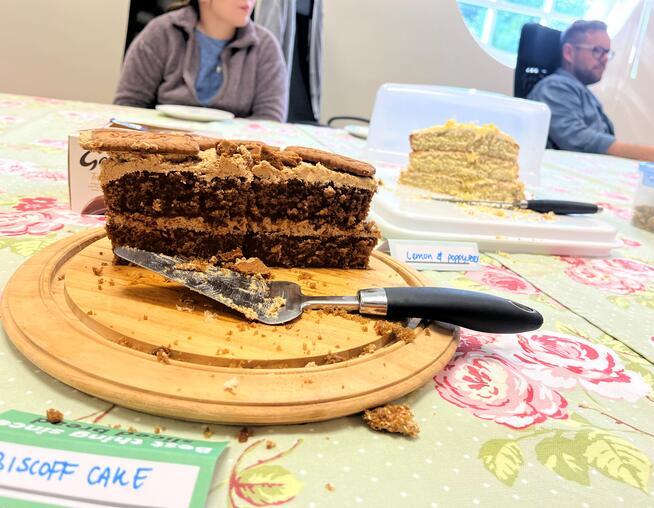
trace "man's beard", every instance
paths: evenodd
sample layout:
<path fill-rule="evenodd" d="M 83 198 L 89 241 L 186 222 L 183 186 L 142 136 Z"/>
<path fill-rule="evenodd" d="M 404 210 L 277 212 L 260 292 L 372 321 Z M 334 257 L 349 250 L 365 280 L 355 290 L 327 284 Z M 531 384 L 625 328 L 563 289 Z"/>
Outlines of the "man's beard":
<path fill-rule="evenodd" d="M 576 68 L 574 70 L 574 74 L 576 78 L 585 85 L 591 85 L 601 80 L 601 75 L 599 78 L 589 70 Z"/>

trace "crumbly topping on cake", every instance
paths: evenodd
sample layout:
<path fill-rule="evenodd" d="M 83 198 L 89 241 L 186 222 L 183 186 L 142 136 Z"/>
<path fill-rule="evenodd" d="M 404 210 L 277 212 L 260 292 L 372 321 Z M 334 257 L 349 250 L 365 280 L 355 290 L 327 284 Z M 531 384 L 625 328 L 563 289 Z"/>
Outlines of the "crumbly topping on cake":
<path fill-rule="evenodd" d="M 146 153 L 152 154 L 161 153 L 192 155 L 197 154 L 200 150 L 199 144 L 191 135 L 182 133 L 158 133 L 135 131 L 124 129 L 106 128 L 82 131 L 80 135 L 80 144 L 84 149 L 96 151 L 116 151 Z"/>
<path fill-rule="evenodd" d="M 375 168 L 368 163 L 345 156 L 317 149 L 297 146 L 290 146 L 284 150 L 296 153 L 305 161 L 315 163 L 320 163 L 324 166 L 333 170 L 346 172 L 357 176 L 370 177 L 374 176 L 375 172 Z"/>

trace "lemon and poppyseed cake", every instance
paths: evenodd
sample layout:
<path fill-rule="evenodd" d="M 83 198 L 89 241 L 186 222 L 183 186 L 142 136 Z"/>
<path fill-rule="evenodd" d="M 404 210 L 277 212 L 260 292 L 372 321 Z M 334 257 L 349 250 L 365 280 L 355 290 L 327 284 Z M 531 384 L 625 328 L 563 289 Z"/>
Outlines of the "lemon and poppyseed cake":
<path fill-rule="evenodd" d="M 165 254 L 209 261 L 218 265 L 244 257 L 257 257 L 270 266 L 365 268 L 379 236 L 376 226 L 366 220 L 371 199 L 376 190 L 373 167 L 366 163 L 324 151 L 303 147 L 289 147 L 283 150 L 257 141 L 222 140 L 187 134 L 142 132 L 108 128 L 81 132 L 80 143 L 84 149 L 107 153 L 101 164 L 100 182 L 106 203 L 106 229 L 113 246 L 129 246 Z"/>
<path fill-rule="evenodd" d="M 446 194 L 465 199 L 482 199 L 502 201 L 512 201 L 524 199 L 524 185 L 519 179 L 518 153 L 519 147 L 515 140 L 491 124 L 479 126 L 471 123 L 459 123 L 450 119 L 447 123 L 415 131 L 410 136 L 411 153 L 408 167 L 400 176 L 401 183 L 441 194 Z"/>

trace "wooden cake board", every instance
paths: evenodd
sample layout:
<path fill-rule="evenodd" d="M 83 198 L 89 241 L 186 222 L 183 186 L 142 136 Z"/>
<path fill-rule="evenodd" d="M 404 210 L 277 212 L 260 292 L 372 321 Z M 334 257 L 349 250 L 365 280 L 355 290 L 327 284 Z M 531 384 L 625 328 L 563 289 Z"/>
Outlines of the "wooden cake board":
<path fill-rule="evenodd" d="M 243 424 L 287 424 L 326 420 L 386 404 L 422 386 L 447 364 L 457 348 L 458 333 L 435 325 L 415 329 L 415 340 L 409 343 L 376 333 L 377 319 L 312 310 L 290 324 L 278 326 L 251 323 L 213 301 L 139 267 L 113 265 L 113 252 L 102 228 L 75 234 L 50 246 L 27 260 L 15 273 L 3 292 L 1 307 L 3 326 L 15 346 L 32 362 L 53 377 L 84 392 L 119 405 L 147 413 L 195 421 Z M 364 287 L 426 286 L 419 274 L 380 252 L 373 253 L 368 270 L 314 269 L 273 269 L 274 279 L 298 281 L 306 294 L 349 295 Z"/>

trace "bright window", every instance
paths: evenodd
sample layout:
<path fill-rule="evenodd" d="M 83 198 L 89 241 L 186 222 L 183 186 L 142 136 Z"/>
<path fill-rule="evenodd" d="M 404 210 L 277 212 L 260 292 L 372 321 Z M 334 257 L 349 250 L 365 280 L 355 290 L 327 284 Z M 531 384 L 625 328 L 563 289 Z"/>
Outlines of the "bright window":
<path fill-rule="evenodd" d="M 621 7 L 632 2 L 621 0 L 457 0 L 464 20 L 470 31 L 484 48 L 493 56 L 503 63 L 514 68 L 521 29 L 524 23 L 535 22 L 560 30 L 564 30 L 577 19 L 599 19 L 609 23 L 609 33 L 615 33 L 621 27 L 612 26 L 609 19 L 614 20 L 613 14 Z"/>

